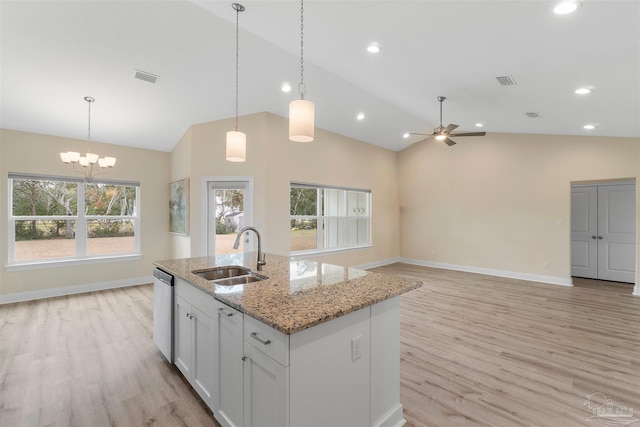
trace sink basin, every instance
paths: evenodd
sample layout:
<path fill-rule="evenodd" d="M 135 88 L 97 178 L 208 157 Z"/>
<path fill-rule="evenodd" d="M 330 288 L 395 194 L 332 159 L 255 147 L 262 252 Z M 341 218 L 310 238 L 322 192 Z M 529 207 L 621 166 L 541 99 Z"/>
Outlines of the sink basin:
<path fill-rule="evenodd" d="M 218 286 L 231 286 L 240 285 L 267 279 L 267 277 L 258 275 L 251 274 L 251 275 L 240 276 L 223 279 L 216 280 L 215 283 Z"/>
<path fill-rule="evenodd" d="M 192 273 L 204 279 L 214 283 L 217 286 L 222 286 L 227 287 L 246 284 L 267 279 L 268 277 L 252 273 L 250 269 L 240 266 L 224 266 L 207 269 L 191 271 Z"/>
<path fill-rule="evenodd" d="M 238 266 L 225 266 L 221 267 L 216 267 L 211 269 L 201 270 L 196 270 L 192 271 L 192 273 L 206 280 L 211 281 L 230 278 L 239 276 L 250 275 L 251 273 L 250 269 L 244 267 Z"/>

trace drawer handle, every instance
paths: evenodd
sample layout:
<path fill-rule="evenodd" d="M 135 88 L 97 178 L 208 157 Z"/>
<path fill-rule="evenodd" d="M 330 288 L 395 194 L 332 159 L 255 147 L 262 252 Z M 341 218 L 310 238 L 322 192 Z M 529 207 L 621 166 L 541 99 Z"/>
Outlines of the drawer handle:
<path fill-rule="evenodd" d="M 235 313 L 231 312 L 226 312 L 225 308 L 221 308 L 223 307 L 219 308 L 218 309 L 219 313 L 227 316 L 228 317 L 234 316 L 232 315 Z"/>
<path fill-rule="evenodd" d="M 264 345 L 268 345 L 272 342 L 271 341 L 270 339 L 265 339 L 267 340 L 260 338 L 257 334 L 257 332 L 253 332 L 251 333 L 251 337 L 252 337 L 262 344 Z"/>

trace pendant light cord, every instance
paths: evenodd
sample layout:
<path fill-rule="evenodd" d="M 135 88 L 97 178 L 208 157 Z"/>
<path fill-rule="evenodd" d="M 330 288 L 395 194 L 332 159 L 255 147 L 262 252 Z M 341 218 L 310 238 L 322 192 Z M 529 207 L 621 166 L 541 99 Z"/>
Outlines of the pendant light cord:
<path fill-rule="evenodd" d="M 301 73 L 299 88 L 300 94 L 300 98 L 304 100 L 306 89 L 304 82 L 304 0 L 300 0 L 300 7 L 301 12 L 300 21 L 301 23 L 300 26 L 300 75 Z"/>
<path fill-rule="evenodd" d="M 236 62 L 235 77 L 235 125 L 235 131 L 238 131 L 239 128 L 238 123 L 238 118 L 239 90 L 239 13 L 245 9 L 241 4 L 234 3 L 233 6 L 236 11 L 236 47 L 235 58 Z"/>

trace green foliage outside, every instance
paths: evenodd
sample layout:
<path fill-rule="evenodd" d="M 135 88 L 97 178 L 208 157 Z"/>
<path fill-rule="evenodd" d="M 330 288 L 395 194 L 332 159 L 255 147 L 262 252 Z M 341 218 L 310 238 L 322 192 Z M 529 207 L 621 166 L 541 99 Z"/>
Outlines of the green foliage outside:
<path fill-rule="evenodd" d="M 317 216 L 317 200 L 318 190 L 316 189 L 302 188 L 292 187 L 290 191 L 290 215 L 295 216 Z M 293 219 L 291 221 L 291 230 L 308 230 L 317 228 L 317 220 Z"/>
<path fill-rule="evenodd" d="M 12 210 L 13 216 L 76 216 L 78 207 L 78 183 L 58 181 L 13 179 L 13 203 Z M 109 216 L 130 216 L 134 214 L 136 199 L 136 188 L 132 186 L 122 186 L 98 183 L 87 183 L 85 186 L 84 215 Z M 29 220 L 16 220 L 15 225 L 16 241 L 64 238 L 73 238 L 75 233 L 75 220 L 43 220 L 31 219 Z M 117 219 L 100 219 L 92 221 L 88 229 L 89 237 L 107 237 L 129 235 L 134 234 L 130 221 L 124 221 Z"/>
<path fill-rule="evenodd" d="M 216 234 L 231 234 L 235 232 L 236 228 L 235 224 L 229 224 L 229 225 L 222 222 L 218 219 L 216 219 Z"/>

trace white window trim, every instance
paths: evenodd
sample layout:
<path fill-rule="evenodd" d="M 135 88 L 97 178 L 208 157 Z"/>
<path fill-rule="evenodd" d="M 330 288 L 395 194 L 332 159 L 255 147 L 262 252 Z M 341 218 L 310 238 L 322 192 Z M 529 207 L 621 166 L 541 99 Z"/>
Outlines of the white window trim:
<path fill-rule="evenodd" d="M 301 257 L 313 255 L 321 255 L 350 252 L 370 249 L 373 247 L 372 224 L 372 191 L 368 189 L 355 188 L 325 185 L 314 184 L 298 182 L 290 182 L 290 188 L 326 189 L 335 190 L 345 190 L 344 198 L 345 208 L 348 207 L 348 192 L 360 192 L 368 194 L 368 228 L 367 232 L 368 239 L 368 243 L 359 245 L 347 246 L 335 248 L 320 248 L 323 242 L 324 226 L 325 221 L 329 219 L 349 219 L 350 215 L 347 211 L 345 216 L 325 215 L 318 211 L 316 215 L 290 215 L 288 219 L 315 219 L 318 226 L 323 225 L 321 231 L 316 233 L 317 237 L 316 248 L 307 250 L 293 251 L 290 250 L 291 257 Z M 321 197 L 319 191 L 317 197 L 316 206 L 321 207 Z"/>
<path fill-rule="evenodd" d="M 142 259 L 140 236 L 141 232 L 140 209 L 140 182 L 104 180 L 84 180 L 73 177 L 9 173 L 8 188 L 8 258 L 5 271 L 16 271 L 68 266 Z M 34 260 L 15 261 L 15 222 L 22 220 L 36 220 L 40 221 L 55 220 L 71 220 L 76 222 L 75 234 L 76 254 L 82 254 L 71 257 L 50 258 Z M 13 216 L 13 179 L 53 180 L 78 183 L 77 191 L 78 205 L 77 215 L 71 216 Z M 102 255 L 86 255 L 88 237 L 87 228 L 87 221 L 95 219 L 124 219 L 132 221 L 134 229 L 134 252 L 106 254 Z M 84 215 L 84 205 L 85 187 L 86 183 L 99 183 L 129 186 L 134 186 L 136 190 L 136 205 L 132 216 Z"/>

